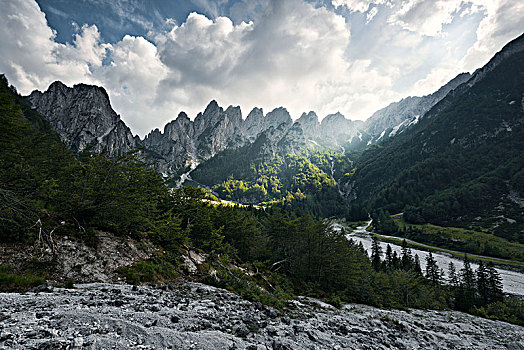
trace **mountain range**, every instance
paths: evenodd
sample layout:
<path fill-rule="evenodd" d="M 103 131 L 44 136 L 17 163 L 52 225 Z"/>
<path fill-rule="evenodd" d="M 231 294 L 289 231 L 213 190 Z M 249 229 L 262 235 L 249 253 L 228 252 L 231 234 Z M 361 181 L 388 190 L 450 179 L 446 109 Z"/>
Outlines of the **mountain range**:
<path fill-rule="evenodd" d="M 286 109 L 279 107 L 265 114 L 261 108 L 253 108 L 244 120 L 240 107 L 230 106 L 224 109 L 214 100 L 192 119 L 183 111 L 162 130 L 154 129 L 142 139 L 134 135 L 111 106 L 108 95 L 102 87 L 80 84 L 70 87 L 56 81 L 44 92 L 35 91 L 25 98 L 74 151 L 91 150 L 97 152 L 104 150 L 115 156 L 140 147 L 142 154 L 158 171 L 178 184 L 194 179 L 230 199 L 253 203 L 282 199 L 290 192 L 293 198 L 302 198 L 305 187 L 319 196 L 330 191 L 330 201 L 395 212 L 405 211 L 412 221 L 426 221 L 457 225 L 474 222 L 477 216 L 492 218 L 479 226 L 497 231 L 497 227 L 513 226 L 509 231 L 518 233 L 522 224 L 521 211 L 524 177 L 522 156 L 524 92 L 522 85 L 524 37 L 520 36 L 508 44 L 483 67 L 471 74 L 462 73 L 430 95 L 403 99 L 377 111 L 366 121 L 353 121 L 338 113 L 328 115 L 321 120 L 314 111 L 304 113 L 294 121 Z M 493 218 L 505 217 L 505 224 Z M 320 156 L 313 152 L 328 152 Z M 299 158 L 285 158 L 294 154 Z M 188 174 L 195 170 L 193 179 Z"/>
<path fill-rule="evenodd" d="M 44 117 L 74 151 L 89 149 L 96 152 L 106 149 L 111 155 L 126 152 L 139 147 L 143 147 L 143 152 L 152 158 L 155 168 L 167 175 L 172 175 L 186 166 L 195 166 L 209 159 L 218 153 L 227 149 L 233 149 L 253 143 L 258 139 L 265 139 L 265 145 L 261 159 L 270 160 L 279 155 L 301 152 L 308 148 L 336 150 L 342 153 L 346 150 L 363 148 L 402 131 L 417 122 L 418 118 L 444 97 L 449 92 L 468 79 L 470 74 L 465 73 L 459 75 L 433 94 L 422 97 L 409 97 L 378 111 L 365 122 L 350 120 L 338 112 L 327 116 L 320 121 L 315 111 L 304 113 L 294 122 L 286 109 L 279 107 L 265 114 L 261 108 L 253 108 L 244 120 L 240 107 L 229 106 L 225 110 L 214 100 L 192 120 L 182 111 L 175 120 L 165 124 L 163 131 L 154 129 L 142 139 L 133 135 L 130 129 L 111 106 L 108 94 L 103 87 L 81 84 L 69 87 L 58 81 L 54 82 L 45 92 L 34 91 L 26 98 L 36 110 Z"/>

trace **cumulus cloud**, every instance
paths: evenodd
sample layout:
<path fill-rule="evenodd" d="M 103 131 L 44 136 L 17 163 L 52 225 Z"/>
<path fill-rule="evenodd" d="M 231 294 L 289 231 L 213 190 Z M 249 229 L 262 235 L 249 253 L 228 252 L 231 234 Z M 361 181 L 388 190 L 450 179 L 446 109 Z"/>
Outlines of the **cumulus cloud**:
<path fill-rule="evenodd" d="M 44 89 L 54 80 L 60 80 L 69 84 L 82 81 L 87 82 L 93 82 L 90 67 L 100 66 L 107 46 L 100 42 L 100 36 L 95 26 L 83 26 L 75 37 L 73 43 L 66 45 L 54 42 L 55 34 L 48 25 L 36 2 L 27 0 L 3 2 L 3 9 L 0 15 L 0 27 L 2 34 L 0 38 L 0 70 L 5 73 L 22 93 L 28 93 L 35 88 Z"/>
<path fill-rule="evenodd" d="M 157 53 L 157 47 L 142 37 L 135 37 L 126 35 L 122 40 L 108 47 L 108 56 L 112 62 L 93 71 L 93 76 L 109 91 L 112 105 L 114 109 L 120 112 L 133 131 L 139 130 L 142 134 L 154 126 L 158 126 L 168 118 L 172 116 L 172 111 L 165 111 L 155 105 L 155 100 L 159 82 L 167 76 L 168 70 L 160 60 Z"/>
<path fill-rule="evenodd" d="M 303 1 L 272 1 L 264 13 L 256 22 L 233 24 L 228 18 L 222 17 L 211 20 L 202 15 L 192 13 L 183 24 L 175 27 L 163 37 L 158 38 L 160 58 L 173 74 L 163 81 L 162 101 L 177 101 L 181 106 L 196 101 L 204 103 L 215 97 L 221 104 L 240 104 L 245 112 L 256 105 L 268 110 L 281 105 L 285 106 L 296 116 L 306 109 L 316 109 L 320 114 L 328 113 L 327 106 L 335 94 L 340 92 L 340 86 L 345 84 L 349 89 L 343 93 L 347 101 L 351 100 L 349 93 L 355 89 L 351 83 L 351 65 L 344 57 L 344 51 L 349 44 L 350 34 L 344 18 L 322 7 L 316 8 Z M 338 106 L 344 113 L 351 114 L 345 106 Z M 184 91 L 179 91 L 178 86 L 184 86 Z M 194 103 L 186 109 L 194 109 Z"/>
<path fill-rule="evenodd" d="M 332 0 L 332 6 L 350 11 L 337 11 L 301 0 L 274 0 L 240 1 L 228 11 L 233 19 L 223 16 L 210 17 L 193 12 L 181 23 L 169 20 L 163 30 L 152 33 L 148 38 L 126 35 L 122 39 L 110 44 L 102 42 L 97 26 L 81 24 L 70 44 L 56 42 L 56 34 L 48 25 L 44 14 L 33 0 L 7 1 L 0 15 L 0 28 L 4 34 L 0 39 L 0 69 L 24 95 L 36 88 L 42 90 L 55 80 L 61 80 L 69 85 L 80 82 L 102 85 L 107 89 L 114 107 L 134 132 L 143 135 L 155 127 L 161 127 L 183 110 L 193 117 L 213 98 L 223 105 L 240 105 L 245 115 L 255 106 L 264 108 L 266 112 L 278 106 L 286 106 L 295 118 L 305 111 L 314 110 L 321 116 L 339 111 L 351 118 L 363 119 L 382 107 L 409 94 L 418 95 L 432 92 L 459 72 L 473 70 L 481 65 L 508 41 L 521 33 L 524 16 L 523 4 L 511 1 L 455 0 Z M 217 7 L 212 13 L 228 13 Z"/>
<path fill-rule="evenodd" d="M 394 24 L 400 25 L 402 28 L 417 32 L 422 35 L 433 36 L 442 35 L 442 31 L 443 25 L 451 23 L 453 19 L 453 14 L 460 10 L 463 0 L 408 0 L 403 3 L 400 10 L 392 15 L 389 21 Z"/>
<path fill-rule="evenodd" d="M 378 5 L 386 3 L 386 0 L 332 0 L 332 4 L 336 7 L 340 7 L 344 6 L 346 7 L 351 11 L 366 12 L 372 4 Z"/>
<path fill-rule="evenodd" d="M 524 30 L 524 2 L 520 1 L 507 1 L 503 0 L 481 1 L 479 0 L 475 5 L 481 10 L 485 12 L 485 17 L 481 20 L 476 33 L 477 40 L 473 46 L 468 50 L 467 54 L 460 62 L 461 67 L 466 70 L 473 70 L 485 64 L 492 57 L 494 53 L 500 50 L 504 44 L 522 34 Z"/>

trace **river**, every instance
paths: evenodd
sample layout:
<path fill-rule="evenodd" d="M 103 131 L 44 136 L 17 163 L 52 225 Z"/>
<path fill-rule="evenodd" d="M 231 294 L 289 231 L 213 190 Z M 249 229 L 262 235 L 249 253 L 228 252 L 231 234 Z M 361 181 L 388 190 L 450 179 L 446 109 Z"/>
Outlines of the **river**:
<path fill-rule="evenodd" d="M 495 266 L 502 279 L 504 291 L 506 293 L 524 297 L 524 274 Z M 442 252 L 434 251 L 432 253 L 439 267 L 445 271 L 445 279 L 447 276 L 449 263 L 452 261 L 457 272 L 463 267 L 463 263 L 461 259 L 457 259 L 450 254 Z M 357 227 L 356 229 L 346 235 L 347 239 L 352 239 L 357 242 L 361 242 L 368 253 L 370 253 L 371 249 L 372 237 L 366 229 L 371 224 L 371 220 L 366 226 Z M 426 257 L 429 253 L 429 252 L 412 248 L 411 249 L 413 256 L 418 255 L 421 263 L 422 270 L 425 271 Z M 391 247 L 393 252 L 396 251 L 399 256 L 401 255 L 401 246 L 390 243 L 380 242 L 384 256 L 386 249 L 388 243 Z M 343 226 L 336 222 L 333 226 L 337 231 L 343 228 Z M 472 268 L 476 270 L 479 264 L 471 263 Z"/>

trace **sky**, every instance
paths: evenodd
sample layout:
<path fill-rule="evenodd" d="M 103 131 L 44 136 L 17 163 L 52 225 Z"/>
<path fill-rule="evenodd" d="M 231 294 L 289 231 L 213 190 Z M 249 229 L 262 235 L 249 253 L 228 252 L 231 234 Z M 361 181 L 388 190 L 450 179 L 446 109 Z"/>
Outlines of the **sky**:
<path fill-rule="evenodd" d="M 34 90 L 45 91 L 53 81 L 59 80 L 70 86 L 81 82 L 103 86 L 109 94 L 113 108 L 136 134 L 142 136 L 155 128 L 161 129 L 183 110 L 193 119 L 213 98 L 223 107 L 240 105 L 244 119 L 253 107 L 262 107 L 265 113 L 279 106 L 285 106 L 295 120 L 301 113 L 313 110 L 322 118 L 331 113 L 340 112 L 350 119 L 366 119 L 375 111 L 407 96 L 420 96 L 431 93 L 461 72 L 472 72 L 483 65 L 508 42 L 524 33 L 524 1 L 516 0 L 167 0 L 0 0 L 0 69 L 23 96 Z"/>

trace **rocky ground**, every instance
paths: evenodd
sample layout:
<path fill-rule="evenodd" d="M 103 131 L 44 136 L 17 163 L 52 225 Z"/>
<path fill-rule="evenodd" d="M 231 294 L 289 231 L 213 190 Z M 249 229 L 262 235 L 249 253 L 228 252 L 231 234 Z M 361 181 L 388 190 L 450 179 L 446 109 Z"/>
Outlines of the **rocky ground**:
<path fill-rule="evenodd" d="M 524 328 L 502 322 L 488 320 L 456 312 L 382 310 L 367 306 L 350 304 L 339 310 L 309 298 L 294 301 L 290 311 L 282 313 L 277 310 L 244 300 L 232 293 L 200 284 L 184 283 L 159 288 L 109 284 L 91 284 L 77 285 L 75 289 L 55 288 L 51 290 L 42 287 L 37 291 L 24 294 L 10 293 L 0 294 L 0 349 L 382 349 L 524 349 Z"/>

